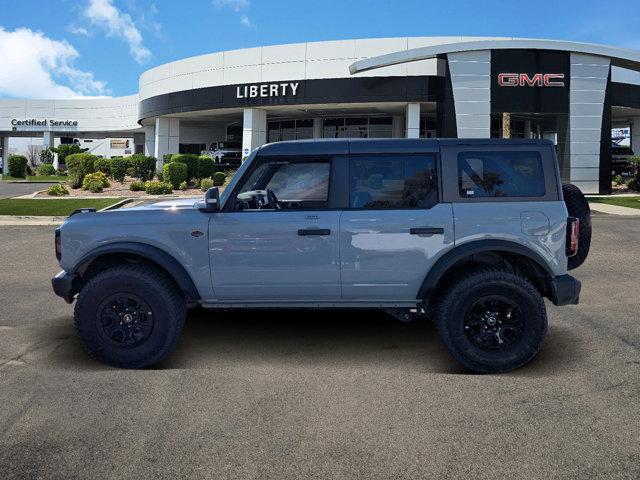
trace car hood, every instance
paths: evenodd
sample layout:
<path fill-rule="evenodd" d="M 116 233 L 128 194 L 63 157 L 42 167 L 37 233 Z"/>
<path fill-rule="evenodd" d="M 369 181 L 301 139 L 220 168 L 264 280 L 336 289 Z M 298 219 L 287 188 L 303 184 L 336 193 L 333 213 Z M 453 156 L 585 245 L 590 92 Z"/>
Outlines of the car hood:
<path fill-rule="evenodd" d="M 154 210 L 181 209 L 204 208 L 204 202 L 202 197 L 188 197 L 186 198 L 180 198 L 158 201 L 146 201 L 141 204 L 128 208 L 123 208 L 122 211 L 131 210 Z"/>

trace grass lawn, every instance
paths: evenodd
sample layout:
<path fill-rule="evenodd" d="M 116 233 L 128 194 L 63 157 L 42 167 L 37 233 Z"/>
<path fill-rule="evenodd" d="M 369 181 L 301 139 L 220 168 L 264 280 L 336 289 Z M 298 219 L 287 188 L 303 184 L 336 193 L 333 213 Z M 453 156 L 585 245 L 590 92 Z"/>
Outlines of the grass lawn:
<path fill-rule="evenodd" d="M 45 182 L 63 182 L 67 181 L 68 177 L 55 175 L 51 176 L 29 176 L 25 179 L 2 175 L 2 181 L 18 181 L 34 183 Z"/>
<path fill-rule="evenodd" d="M 613 196 L 609 197 L 592 197 L 588 198 L 589 202 L 603 203 L 605 204 L 640 209 L 640 196 L 626 197 L 620 197 Z"/>
<path fill-rule="evenodd" d="M 0 215 L 39 216 L 67 216 L 75 210 L 81 208 L 94 208 L 97 210 L 104 208 L 123 199 L 120 198 L 116 199 L 112 198 L 78 199 L 56 198 L 54 199 L 0 199 Z"/>

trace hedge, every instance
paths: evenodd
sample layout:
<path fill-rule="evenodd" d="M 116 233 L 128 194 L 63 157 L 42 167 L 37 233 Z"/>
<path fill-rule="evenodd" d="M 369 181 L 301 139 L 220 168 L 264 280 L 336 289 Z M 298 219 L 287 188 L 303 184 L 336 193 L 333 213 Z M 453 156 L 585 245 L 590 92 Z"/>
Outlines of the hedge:
<path fill-rule="evenodd" d="M 222 172 L 215 172 L 212 177 L 214 186 L 222 186 L 225 182 L 226 178 L 226 174 Z"/>
<path fill-rule="evenodd" d="M 72 188 L 78 188 L 83 185 L 84 177 L 88 174 L 94 172 L 94 163 L 97 158 L 96 156 L 86 153 L 77 153 L 66 156 L 66 161 L 69 183 Z"/>
<path fill-rule="evenodd" d="M 180 184 L 185 181 L 188 181 L 188 167 L 185 163 L 171 161 L 173 162 L 163 165 L 163 181 L 172 185 L 174 189 L 178 189 Z"/>
<path fill-rule="evenodd" d="M 171 163 L 179 162 L 187 165 L 187 181 L 194 179 L 199 177 L 199 159 L 197 155 L 191 154 L 176 154 L 171 156 Z"/>
<path fill-rule="evenodd" d="M 10 155 L 8 161 L 8 171 L 10 176 L 16 178 L 25 178 L 27 173 L 27 165 L 28 161 L 26 157 L 21 155 Z"/>
<path fill-rule="evenodd" d="M 198 157 L 198 178 L 201 179 L 211 177 L 214 171 L 214 162 L 212 158 L 208 156 L 203 155 Z"/>
<path fill-rule="evenodd" d="M 140 154 L 135 154 L 128 158 L 129 168 L 132 168 L 132 176 L 144 181 L 153 179 L 156 169 L 156 159 L 153 157 L 147 156 Z"/>
<path fill-rule="evenodd" d="M 53 165 L 48 163 L 44 163 L 39 166 L 38 171 L 38 175 L 43 176 L 50 176 L 55 175 L 56 171 Z"/>
<path fill-rule="evenodd" d="M 97 172 L 101 172 L 105 174 L 106 176 L 110 176 L 111 172 L 110 173 L 111 167 L 111 160 L 106 158 L 97 158 L 94 162 L 94 171 Z"/>
<path fill-rule="evenodd" d="M 125 177 L 128 166 L 128 160 L 122 157 L 112 157 L 110 160 L 110 165 L 111 175 L 113 179 L 120 182 L 120 183 L 124 182 Z"/>
<path fill-rule="evenodd" d="M 146 193 L 154 195 L 169 194 L 173 192 L 172 184 L 165 182 L 161 182 L 149 181 L 145 183 L 145 189 Z"/>

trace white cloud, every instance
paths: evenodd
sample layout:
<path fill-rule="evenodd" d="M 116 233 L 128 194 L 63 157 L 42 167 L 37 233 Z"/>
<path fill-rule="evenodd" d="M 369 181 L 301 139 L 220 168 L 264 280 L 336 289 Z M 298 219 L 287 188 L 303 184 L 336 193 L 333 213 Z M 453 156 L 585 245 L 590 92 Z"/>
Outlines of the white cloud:
<path fill-rule="evenodd" d="M 108 93 L 106 83 L 95 79 L 92 73 L 75 68 L 73 64 L 79 55 L 76 49 L 66 41 L 59 41 L 48 38 L 43 34 L 23 27 L 9 32 L 0 26 L 0 58 L 2 58 L 2 73 L 0 77 L 0 95 L 12 97 L 33 98 L 69 98 L 92 95 L 104 95 Z"/>
<path fill-rule="evenodd" d="M 217 8 L 222 8 L 226 7 L 230 8 L 236 12 L 245 11 L 249 9 L 250 5 L 249 0 L 212 0 L 213 5 Z"/>
<path fill-rule="evenodd" d="M 212 0 L 212 3 L 215 8 L 218 9 L 228 8 L 232 10 L 236 13 L 247 12 L 250 8 L 250 0 Z M 240 17 L 240 24 L 243 26 L 248 28 L 252 26 L 252 23 L 249 17 L 246 13 L 242 13 Z"/>
<path fill-rule="evenodd" d="M 89 31 L 85 28 L 71 25 L 67 27 L 67 31 L 70 33 L 77 35 L 85 36 L 89 37 L 90 35 Z"/>
<path fill-rule="evenodd" d="M 151 57 L 151 51 L 143 45 L 143 39 L 141 34 L 132 19 L 130 15 L 121 12 L 113 5 L 112 0 L 89 0 L 89 4 L 83 14 L 93 25 L 106 30 L 108 36 L 120 38 L 127 42 L 129 46 L 130 53 L 136 62 L 143 63 Z"/>

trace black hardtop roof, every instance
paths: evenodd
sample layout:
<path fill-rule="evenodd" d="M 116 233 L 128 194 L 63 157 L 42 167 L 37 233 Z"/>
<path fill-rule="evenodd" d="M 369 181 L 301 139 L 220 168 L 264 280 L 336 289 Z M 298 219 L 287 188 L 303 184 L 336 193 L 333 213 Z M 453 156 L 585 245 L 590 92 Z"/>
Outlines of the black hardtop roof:
<path fill-rule="evenodd" d="M 396 139 L 311 139 L 286 141 L 271 143 L 260 147 L 259 155 L 291 155 L 295 154 L 318 155 L 359 153 L 361 154 L 372 153 L 431 153 L 439 151 L 441 146 L 475 145 L 480 146 L 500 146 L 529 145 L 548 146 L 553 144 L 550 140 L 532 139 L 481 139 L 477 138 L 471 139 L 412 139 L 398 138 Z"/>

